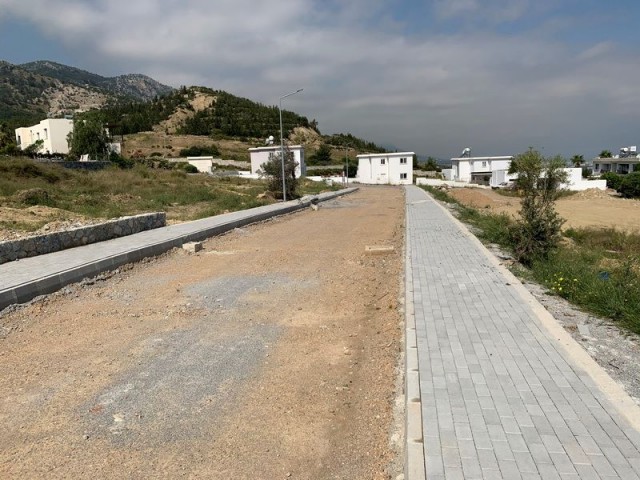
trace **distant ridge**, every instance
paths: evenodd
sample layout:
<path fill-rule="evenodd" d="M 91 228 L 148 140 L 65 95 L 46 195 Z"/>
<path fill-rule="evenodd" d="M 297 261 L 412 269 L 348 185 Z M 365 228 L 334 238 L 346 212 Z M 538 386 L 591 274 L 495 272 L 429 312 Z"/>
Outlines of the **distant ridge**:
<path fill-rule="evenodd" d="M 31 72 L 83 87 L 89 86 L 104 90 L 113 94 L 130 97 L 137 100 L 150 100 L 157 96 L 165 95 L 171 92 L 173 88 L 165 85 L 145 75 L 139 74 L 129 74 L 112 77 L 104 77 L 84 70 L 50 61 L 43 60 L 18 65 L 19 67 Z"/>
<path fill-rule="evenodd" d="M 142 74 L 131 74 L 112 77 L 105 77 L 76 68 L 45 60 L 16 65 L 0 60 L 0 122 L 7 122 L 12 126 L 40 120 L 49 116 L 54 117 L 66 115 L 127 101 L 144 102 L 169 93 L 174 89 Z"/>

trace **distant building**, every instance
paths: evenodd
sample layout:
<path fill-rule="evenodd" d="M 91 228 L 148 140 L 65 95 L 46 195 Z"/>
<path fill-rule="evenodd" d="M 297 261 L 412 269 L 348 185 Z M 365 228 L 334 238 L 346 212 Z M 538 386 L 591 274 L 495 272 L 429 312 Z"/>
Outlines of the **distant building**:
<path fill-rule="evenodd" d="M 28 127 L 22 127 L 15 130 L 16 140 L 17 145 L 23 150 L 39 140 L 43 142 L 41 147 L 38 153 L 55 154 L 69 154 L 69 146 L 67 141 L 67 137 L 73 130 L 73 121 L 70 119 L 46 119 L 36 125 Z"/>
<path fill-rule="evenodd" d="M 452 165 L 451 171 L 444 177 L 449 181 L 488 186 L 494 188 L 501 188 L 509 185 L 517 179 L 517 174 L 509 174 L 509 170 L 513 156 L 496 156 L 494 157 L 459 157 L 451 159 Z M 602 180 L 586 180 L 582 178 L 582 168 L 564 168 L 567 178 L 566 182 L 562 184 L 560 188 L 576 191 L 596 188 L 602 190 L 606 190 L 606 182 Z"/>
<path fill-rule="evenodd" d="M 262 167 L 262 165 L 268 162 L 271 155 L 275 155 L 280 158 L 281 146 L 267 146 L 265 147 L 249 148 L 252 175 L 253 174 L 258 174 Z M 304 147 L 300 145 L 291 145 L 286 147 L 287 150 L 293 153 L 293 158 L 297 165 L 296 167 L 295 174 L 297 178 L 306 176 L 306 167 L 304 151 Z"/>
<path fill-rule="evenodd" d="M 358 163 L 358 170 L 356 178 L 357 182 L 365 184 L 376 184 L 409 185 L 413 183 L 413 160 L 414 152 L 395 152 L 397 153 L 367 154 L 357 155 Z"/>
<path fill-rule="evenodd" d="M 451 158 L 451 180 L 453 181 L 484 185 L 498 186 L 511 180 L 507 172 L 513 158 L 512 156 L 494 156 L 492 157 L 461 157 Z"/>
<path fill-rule="evenodd" d="M 198 170 L 198 172 L 211 174 L 213 170 L 213 163 L 214 159 L 213 156 L 197 156 L 193 157 L 187 157 L 187 162 L 191 165 L 195 166 Z"/>
<path fill-rule="evenodd" d="M 592 161 L 593 167 L 593 175 L 598 175 L 609 172 L 620 174 L 625 174 L 633 172 L 636 167 L 640 164 L 640 155 L 638 155 L 636 146 L 632 146 L 628 147 L 620 148 L 620 154 L 612 157 L 613 158 L 604 158 L 600 157 L 596 158 Z"/>

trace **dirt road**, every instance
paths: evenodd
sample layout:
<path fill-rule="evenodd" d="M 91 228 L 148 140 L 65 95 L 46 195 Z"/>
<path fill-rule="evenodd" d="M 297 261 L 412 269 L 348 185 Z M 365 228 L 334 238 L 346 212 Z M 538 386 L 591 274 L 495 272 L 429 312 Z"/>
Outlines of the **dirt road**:
<path fill-rule="evenodd" d="M 93 478 L 380 479 L 399 473 L 387 469 L 396 458 L 390 438 L 394 433 L 394 410 L 402 327 L 398 304 L 402 256 L 404 206 L 401 188 L 368 188 L 313 211 L 307 211 L 243 229 L 206 242 L 204 250 L 192 256 L 181 250 L 125 269 L 102 280 L 72 287 L 0 317 L 0 478 Z M 366 255 L 366 245 L 393 245 L 396 252 L 385 255 Z"/>

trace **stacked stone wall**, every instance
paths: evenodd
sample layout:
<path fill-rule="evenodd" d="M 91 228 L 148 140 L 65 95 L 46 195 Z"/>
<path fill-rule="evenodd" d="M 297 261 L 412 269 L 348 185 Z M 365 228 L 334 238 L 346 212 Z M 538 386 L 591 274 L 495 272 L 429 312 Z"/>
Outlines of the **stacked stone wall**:
<path fill-rule="evenodd" d="M 98 224 L 87 226 L 15 240 L 0 242 L 0 264 L 20 259 L 54 252 L 70 248 L 111 239 L 166 226 L 166 215 L 163 211 L 158 213 L 143 214 L 134 216 L 124 217 Z"/>

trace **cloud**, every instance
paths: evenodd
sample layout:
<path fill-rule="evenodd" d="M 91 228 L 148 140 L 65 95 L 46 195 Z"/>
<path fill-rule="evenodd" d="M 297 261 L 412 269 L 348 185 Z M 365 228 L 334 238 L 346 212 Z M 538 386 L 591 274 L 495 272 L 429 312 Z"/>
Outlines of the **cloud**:
<path fill-rule="evenodd" d="M 442 0 L 433 2 L 436 19 L 393 17 L 389 4 L 398 8 L 403 2 L 354 0 L 350 2 L 301 0 L 220 0 L 216 1 L 140 0 L 133 2 L 121 0 L 58 0 L 53 14 L 44 0 L 0 0 L 0 9 L 6 17 L 29 21 L 54 41 L 63 42 L 77 56 L 80 67 L 104 74 L 140 72 L 175 86 L 197 84 L 218 88 L 274 105 L 282 94 L 303 86 L 304 93 L 286 100 L 286 106 L 319 121 L 323 132 L 348 130 L 372 140 L 439 156 L 456 154 L 461 146 L 469 145 L 485 153 L 511 153 L 537 142 L 562 153 L 572 153 L 585 138 L 585 145 L 601 141 L 599 129 L 609 132 L 640 109 L 640 100 L 635 81 L 640 73 L 640 62 L 625 58 L 617 45 L 606 41 L 577 46 L 559 36 L 529 28 L 507 34 L 481 28 L 429 33 L 428 22 L 473 16 L 493 23 L 510 22 L 551 9 L 549 0 L 534 2 L 527 0 Z M 419 32 L 413 35 L 404 32 L 413 28 Z"/>

